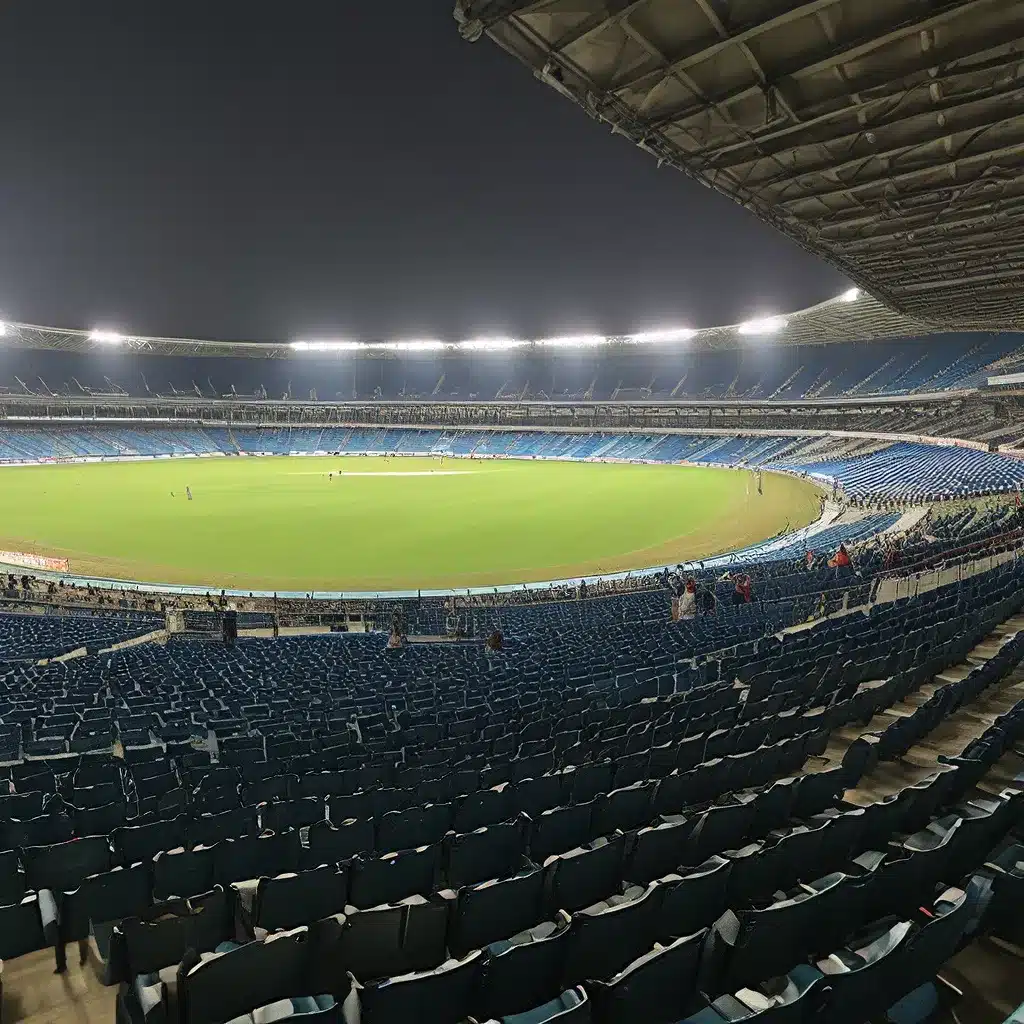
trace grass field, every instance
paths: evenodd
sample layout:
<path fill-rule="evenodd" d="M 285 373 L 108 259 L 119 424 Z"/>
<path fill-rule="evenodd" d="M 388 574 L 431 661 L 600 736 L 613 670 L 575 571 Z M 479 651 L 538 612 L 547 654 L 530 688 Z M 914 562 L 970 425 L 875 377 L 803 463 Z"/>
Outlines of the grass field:
<path fill-rule="evenodd" d="M 0 548 L 69 558 L 74 573 L 147 581 L 261 590 L 375 590 L 483 586 L 560 578 L 650 566 L 706 556 L 748 544 L 813 520 L 819 506 L 815 487 L 794 478 L 764 473 L 762 496 L 746 471 L 663 466 L 445 459 L 442 468 L 436 458 L 368 458 L 356 456 L 189 460 L 5 468 L 2 473 L 4 501 L 0 521 Z"/>

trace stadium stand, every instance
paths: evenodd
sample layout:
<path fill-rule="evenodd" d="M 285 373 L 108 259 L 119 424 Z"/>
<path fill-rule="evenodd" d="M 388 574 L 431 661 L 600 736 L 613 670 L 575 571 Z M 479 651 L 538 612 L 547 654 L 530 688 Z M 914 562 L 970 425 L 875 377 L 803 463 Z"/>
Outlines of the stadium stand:
<path fill-rule="evenodd" d="M 878 495 L 911 502 L 1018 490 L 1024 482 L 1024 462 L 970 449 L 954 447 L 946 448 L 901 442 L 872 453 L 838 461 L 826 460 L 800 464 L 800 469 L 813 476 L 838 481 L 849 496 L 860 497 Z M 796 468 L 796 462 L 780 462 L 780 468 Z"/>
<path fill-rule="evenodd" d="M 403 353 L 400 359 L 360 355 L 356 358 L 318 357 L 313 353 L 286 361 L 207 355 L 200 359 L 129 353 L 41 351 L 12 351 L 4 357 L 0 389 L 12 395 L 121 397 L 304 398 L 313 390 L 321 401 L 372 399 L 498 400 L 502 399 L 658 401 L 686 399 L 787 400 L 845 398 L 955 392 L 979 386 L 991 364 L 1018 356 L 1024 347 L 1020 334 L 958 334 L 895 341 L 837 342 L 825 345 L 763 346 L 696 352 L 684 347 L 628 346 L 624 351 L 574 352 L 569 358 L 553 353 L 471 354 Z"/>
<path fill-rule="evenodd" d="M 7 661 L 50 658 L 84 647 L 99 650 L 147 633 L 162 626 L 162 619 L 136 614 L 90 616 L 78 615 L 65 615 L 55 616 L 18 614 L 12 615 L 0 614 L 0 658 Z"/>
<path fill-rule="evenodd" d="M 367 636 L 240 640 L 236 648 L 184 639 L 50 666 L 7 666 L 3 724 L 31 745 L 76 721 L 121 737 L 124 757 L 42 753 L 3 767 L 10 792 L 0 803 L 0 956 L 9 960 L 51 945 L 62 969 L 66 945 L 77 942 L 108 985 L 118 985 L 118 1020 L 220 1022 L 306 1015 L 325 1020 L 454 1023 L 470 1019 L 569 1019 L 583 1007 L 597 1022 L 763 1019 L 864 1021 L 905 1000 L 924 1007 L 940 997 L 932 979 L 950 955 L 979 935 L 1017 936 L 1020 869 L 1021 758 L 1013 748 L 1024 738 L 1022 566 L 1012 561 L 949 586 L 779 633 L 754 610 L 721 611 L 696 647 L 684 624 L 633 616 L 611 629 L 616 600 L 574 603 L 575 625 L 527 608 L 509 626 L 510 644 L 499 654 L 478 646 L 387 651 Z M 996 515 L 967 509 L 937 523 L 948 544 L 998 527 Z"/>

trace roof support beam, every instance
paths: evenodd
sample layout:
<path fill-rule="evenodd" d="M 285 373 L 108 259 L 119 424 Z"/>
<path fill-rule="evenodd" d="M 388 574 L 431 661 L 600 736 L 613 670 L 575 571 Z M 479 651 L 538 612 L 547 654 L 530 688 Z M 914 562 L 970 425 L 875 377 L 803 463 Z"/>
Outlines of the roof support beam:
<path fill-rule="evenodd" d="M 559 52 L 569 47 L 577 44 L 593 33 L 603 29 L 610 24 L 623 22 L 635 10 L 645 5 L 649 0 L 632 0 L 612 16 L 606 11 L 601 11 L 586 20 L 569 32 L 553 41 L 550 48 L 555 52 Z"/>
<path fill-rule="evenodd" d="M 669 70 L 685 70 L 711 58 L 732 45 L 749 42 L 767 31 L 782 27 L 791 22 L 835 5 L 839 0 L 811 0 L 807 2 L 797 3 L 776 15 L 763 21 L 743 27 L 716 43 L 693 51 L 673 61 Z M 634 87 L 647 78 L 659 72 L 655 69 L 644 72 L 637 71 L 632 75 L 613 84 L 613 89 L 617 91 Z"/>
<path fill-rule="evenodd" d="M 899 239 L 901 245 L 906 244 L 906 235 L 913 234 L 915 244 L 927 241 L 923 236 L 935 235 L 951 244 L 966 237 L 970 238 L 983 230 L 987 235 L 999 222 L 1011 227 L 1024 222 L 1024 204 L 1019 197 L 995 210 L 992 203 L 976 204 L 957 209 L 956 216 L 941 219 L 931 215 L 923 222 L 911 222 L 907 219 L 885 223 L 887 231 L 849 232 L 849 228 L 858 226 L 871 227 L 881 223 L 878 216 L 830 224 L 819 231 L 818 236 L 828 251 L 841 250 L 845 256 L 857 259 L 873 255 L 886 247 L 879 243 Z"/>
<path fill-rule="evenodd" d="M 819 58 L 809 63 L 800 60 L 773 76 L 776 82 L 798 78 L 847 63 L 901 38 L 929 29 L 979 6 L 991 3 L 995 0 L 960 0 L 952 4 L 947 1 L 941 9 L 926 18 L 906 22 L 880 37 L 868 36 L 838 52 L 829 47 L 824 47 Z M 951 41 L 946 51 L 941 53 L 930 51 L 923 53 L 913 65 L 909 62 L 901 66 L 901 75 L 905 77 L 915 70 L 923 70 L 958 58 L 957 41 Z M 697 104 L 691 104 L 664 114 L 652 123 L 652 127 L 661 127 L 702 113 L 707 107 Z M 751 85 L 738 88 L 727 94 L 712 97 L 713 102 L 728 105 L 755 95 L 760 87 Z M 965 55 L 1006 43 L 1007 32 L 1004 28 L 998 37 L 994 36 L 990 44 L 980 43 L 965 39 L 961 43 Z M 864 81 L 856 80 L 856 88 L 862 91 L 873 87 L 869 76 Z M 627 86 L 615 82 L 615 92 L 639 84 L 634 82 Z M 653 70 L 645 73 L 645 78 L 657 73 Z M 1024 25 L 1024 10 L 1020 18 Z"/>
<path fill-rule="evenodd" d="M 971 94 L 960 95 L 955 102 L 940 105 L 929 100 L 928 111 L 945 112 L 990 96 L 998 96 L 1019 87 L 1020 53 L 1005 54 L 1006 43 L 1014 41 L 1002 39 L 998 48 L 1000 54 L 988 62 L 971 64 L 967 70 L 948 69 L 937 79 L 926 82 L 909 91 L 904 87 L 902 77 L 893 82 L 872 85 L 872 95 L 853 107 L 840 107 L 804 120 L 798 124 L 781 126 L 768 132 L 760 133 L 751 141 L 716 145 L 693 155 L 708 157 L 704 166 L 714 168 L 754 162 L 776 153 L 787 152 L 804 145 L 818 143 L 820 138 L 807 139 L 808 134 L 830 122 L 857 116 L 864 118 L 856 132 L 825 136 L 828 142 L 850 140 L 868 131 L 897 126 L 921 114 L 891 116 L 900 112 L 915 91 L 927 92 L 936 80 L 945 89 L 955 85 L 962 78 L 975 76 L 981 72 L 990 72 L 994 75 L 1010 69 L 1013 82 L 1004 88 L 975 89 Z M 875 120 L 857 108 L 877 108 L 887 104 L 886 112 Z M 877 89 L 893 87 L 892 91 L 880 96 Z"/>
<path fill-rule="evenodd" d="M 556 0 L 462 0 L 456 2 L 457 20 L 480 20 L 486 27 L 509 17 L 527 14 L 556 2 Z"/>
<path fill-rule="evenodd" d="M 667 64 L 667 60 L 654 44 L 628 21 L 624 20 L 621 27 L 625 33 L 653 57 Z M 705 96 L 700 87 L 685 71 L 677 70 L 671 74 L 687 89 L 696 95 Z M 721 108 L 716 108 L 726 123 L 732 125 L 726 111 Z M 747 134 L 737 127 L 731 126 L 738 135 Z"/>
<path fill-rule="evenodd" d="M 852 146 L 872 133 L 898 131 L 907 141 L 896 147 L 880 150 L 867 148 L 856 158 L 843 165 L 828 164 L 823 161 L 814 166 L 801 167 L 798 173 L 802 175 L 825 171 L 831 172 L 863 160 L 892 155 L 936 141 L 946 136 L 983 127 L 995 122 L 992 117 L 994 105 L 1011 107 L 1006 117 L 998 119 L 1000 124 L 1019 116 L 1024 104 L 1024 75 L 997 89 L 920 109 L 903 116 L 867 120 L 854 131 L 832 136 L 817 142 L 817 146 L 828 147 Z M 733 169 L 752 161 L 720 159 L 716 153 L 704 164 L 707 169 Z M 797 144 L 763 151 L 754 157 L 757 162 L 785 153 L 791 153 L 802 146 Z M 938 118 L 954 116 L 973 107 L 977 108 L 975 115 L 944 124 L 938 124 Z M 759 181 L 762 186 L 777 183 L 785 179 L 778 177 Z M 1013 64 L 1021 65 L 1019 58 Z"/>
<path fill-rule="evenodd" d="M 960 275 L 953 284 L 956 288 L 961 288 L 969 285 L 1024 279 L 1024 266 L 1015 268 L 964 277 Z M 951 287 L 950 280 L 943 278 L 928 281 L 924 281 L 902 286 L 898 285 L 891 286 L 897 294 L 917 294 L 930 291 L 947 290 Z"/>
<path fill-rule="evenodd" d="M 729 32 L 708 0 L 694 0 L 723 41 L 727 42 L 732 41 L 738 46 L 753 71 L 760 81 L 767 95 L 769 90 L 782 107 L 790 122 L 797 123 L 799 119 L 780 89 L 769 82 L 766 74 L 747 43 L 742 40 L 730 40 Z"/>
<path fill-rule="evenodd" d="M 992 160 L 1015 154 L 1024 148 L 1024 137 L 1012 143 L 966 154 L 958 154 L 951 160 L 929 163 L 913 169 L 893 174 L 885 174 L 861 181 L 842 184 L 834 188 L 808 191 L 804 194 L 787 198 L 783 195 L 774 198 L 773 202 L 782 207 L 787 208 L 816 199 L 821 200 L 840 195 L 855 196 L 867 189 L 882 185 L 896 185 L 915 180 L 924 175 L 932 174 L 981 160 Z M 966 179 L 961 183 L 966 186 L 972 179 Z"/>
<path fill-rule="evenodd" d="M 749 186 L 762 189 L 780 186 L 780 194 L 791 192 L 793 186 L 800 187 L 800 179 L 805 176 L 840 175 L 847 171 L 858 169 L 875 161 L 908 155 L 921 148 L 933 145 L 946 138 L 968 132 L 976 132 L 998 126 L 1019 123 L 1021 106 L 1017 106 L 1016 111 L 999 118 L 993 118 L 991 110 L 982 110 L 968 121 L 955 124 L 933 124 L 929 132 L 900 145 L 880 150 L 868 150 L 851 159 L 838 163 L 820 163 L 816 166 L 802 167 L 796 172 L 791 171 L 789 176 L 758 180 Z M 821 193 L 809 189 L 803 196 L 794 196 L 784 201 L 791 202 L 813 198 Z M 1024 86 L 1014 91 L 1017 102 L 1024 103 Z"/>
<path fill-rule="evenodd" d="M 899 258 L 902 271 L 931 267 L 947 268 L 951 272 L 965 264 L 969 260 L 992 257 L 1001 258 L 1005 256 L 1007 244 L 1021 245 L 1024 241 L 1024 233 L 1017 232 L 1004 235 L 1000 234 L 999 239 L 991 244 L 976 244 L 959 245 L 955 251 L 951 252 L 943 246 L 931 245 L 928 249 L 914 248 L 902 251 Z M 882 266 L 892 259 L 892 254 L 880 252 L 874 262 Z M 865 265 L 870 265 L 873 261 L 865 260 Z"/>

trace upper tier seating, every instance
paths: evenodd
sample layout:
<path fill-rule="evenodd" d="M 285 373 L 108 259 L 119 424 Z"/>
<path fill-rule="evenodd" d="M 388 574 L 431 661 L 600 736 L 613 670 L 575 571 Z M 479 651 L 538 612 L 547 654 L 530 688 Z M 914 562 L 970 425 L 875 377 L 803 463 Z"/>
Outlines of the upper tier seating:
<path fill-rule="evenodd" d="M 684 345 L 668 351 L 640 346 L 592 351 L 480 354 L 439 358 L 437 353 L 347 357 L 301 354 L 289 360 L 140 355 L 129 351 L 77 353 L 12 349 L 5 354 L 0 387 L 14 394 L 108 395 L 206 397 L 257 396 L 274 399 L 290 396 L 305 401 L 313 391 L 321 401 L 432 398 L 441 400 L 550 399 L 637 401 L 710 398 L 776 400 L 947 392 L 979 385 L 986 377 L 985 367 L 1024 349 L 1022 336 L 963 333 L 902 340 L 798 346 L 770 344 L 723 350 L 696 350 Z"/>

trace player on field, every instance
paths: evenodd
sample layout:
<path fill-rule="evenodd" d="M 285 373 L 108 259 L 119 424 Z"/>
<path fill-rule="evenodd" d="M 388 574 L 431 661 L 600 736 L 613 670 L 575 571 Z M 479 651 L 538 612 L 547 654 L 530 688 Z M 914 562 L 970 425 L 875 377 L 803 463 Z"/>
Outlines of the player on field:
<path fill-rule="evenodd" d="M 191 490 L 189 486 L 186 487 L 186 492 L 187 498 L 189 501 L 193 501 L 193 496 Z"/>

